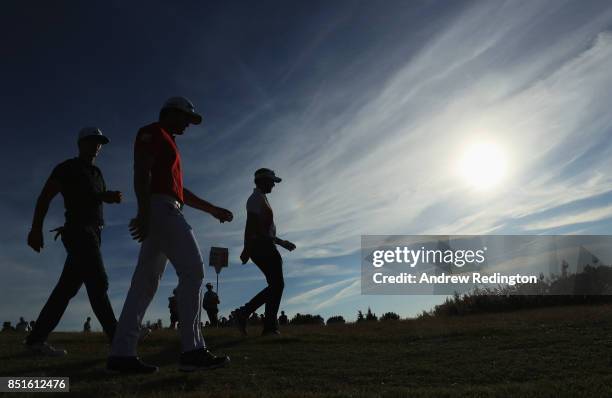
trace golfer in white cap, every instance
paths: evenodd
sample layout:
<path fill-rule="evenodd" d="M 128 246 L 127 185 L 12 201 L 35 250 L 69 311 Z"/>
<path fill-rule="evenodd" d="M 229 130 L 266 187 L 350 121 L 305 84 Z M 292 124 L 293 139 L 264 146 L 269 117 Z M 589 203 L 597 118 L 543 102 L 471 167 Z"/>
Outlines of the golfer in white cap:
<path fill-rule="evenodd" d="M 179 370 L 186 371 L 224 366 L 230 359 L 225 356 L 217 357 L 207 350 L 200 328 L 201 285 L 204 277 L 202 257 L 192 229 L 183 216 L 182 209 L 184 204 L 210 214 L 221 222 L 230 221 L 234 218 L 230 211 L 215 206 L 200 198 L 183 186 L 181 159 L 174 137 L 182 134 L 190 124 L 201 124 L 202 118 L 188 99 L 181 97 L 174 97 L 167 100 L 160 111 L 159 121 L 141 128 L 137 135 L 134 150 L 134 183 L 138 204 L 138 215 L 129 223 L 133 238 L 142 242 L 138 261 L 121 315 L 107 364 L 108 370 L 126 373 L 151 373 L 157 371 L 157 367 L 143 363 L 137 356 L 139 329 L 145 313 L 156 291 L 168 260 L 173 264 L 178 276 L 178 285 L 176 291 L 182 352 L 180 356 Z"/>
<path fill-rule="evenodd" d="M 273 217 L 273 211 L 266 195 L 271 192 L 275 184 L 282 181 L 271 169 L 261 168 L 256 171 L 254 177 L 255 187 L 246 204 L 247 216 L 244 237 L 244 248 L 240 256 L 242 263 L 246 264 L 250 258 L 266 277 L 267 286 L 242 307 L 233 311 L 237 326 L 243 335 L 247 334 L 246 325 L 250 315 L 265 303 L 265 319 L 262 335 L 274 336 L 279 334 L 277 315 L 284 287 L 284 282 L 282 266 L 282 258 L 276 247 L 278 245 L 289 251 L 293 251 L 297 247 L 292 242 L 276 237 L 276 228 Z"/>

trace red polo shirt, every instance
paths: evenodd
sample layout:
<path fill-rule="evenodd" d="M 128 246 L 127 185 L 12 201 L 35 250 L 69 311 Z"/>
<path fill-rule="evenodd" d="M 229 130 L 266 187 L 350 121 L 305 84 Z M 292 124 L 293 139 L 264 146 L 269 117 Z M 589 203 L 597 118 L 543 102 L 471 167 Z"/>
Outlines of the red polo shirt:
<path fill-rule="evenodd" d="M 138 132 L 135 143 L 134 150 L 135 154 L 140 151 L 144 151 L 155 158 L 151 172 L 151 193 L 156 193 L 170 195 L 182 203 L 184 202 L 181 162 L 180 155 L 173 136 L 163 128 L 156 122 L 141 128 Z"/>

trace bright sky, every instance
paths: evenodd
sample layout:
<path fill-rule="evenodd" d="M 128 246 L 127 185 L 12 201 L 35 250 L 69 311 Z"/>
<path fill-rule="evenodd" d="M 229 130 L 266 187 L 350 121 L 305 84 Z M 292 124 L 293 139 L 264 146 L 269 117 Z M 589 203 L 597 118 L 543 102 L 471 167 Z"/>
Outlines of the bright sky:
<path fill-rule="evenodd" d="M 25 243 L 38 193 L 55 164 L 76 155 L 75 137 L 81 126 L 98 125 L 112 140 L 97 160 L 109 188 L 124 191 L 126 203 L 105 207 L 107 227 L 103 236 L 103 253 L 110 280 L 110 297 L 118 317 L 137 258 L 138 245 L 129 238 L 127 223 L 137 210 L 132 185 L 132 144 L 138 128 L 155 120 L 165 98 L 184 94 L 204 116 L 204 125 L 189 128 L 177 141 L 183 154 L 186 186 L 204 198 L 235 212 L 234 223 L 221 225 L 206 214 L 186 210 L 206 259 L 210 246 L 230 247 L 231 266 L 221 274 L 221 314 L 243 304 L 265 284 L 256 267 L 239 265 L 246 200 L 252 190 L 252 174 L 258 167 L 272 167 L 283 180 L 270 195 L 279 235 L 296 243 L 299 249 L 284 255 L 286 287 L 281 307 L 290 315 L 303 312 L 354 319 L 358 309 L 414 315 L 443 300 L 441 296 L 361 296 L 359 247 L 362 234 L 609 234 L 612 216 L 610 175 L 612 159 L 610 104 L 612 100 L 612 4 L 608 1 L 408 1 L 210 2 L 147 2 L 128 5 L 121 1 L 24 4 L 18 1 L 3 5 L 1 32 L 2 119 L 0 229 L 0 320 L 35 319 L 59 277 L 65 257 L 64 247 L 47 232 L 45 250 L 37 255 Z M 177 280 L 170 264 L 145 319 L 168 321 L 167 299 Z M 93 316 L 84 288 L 71 302 L 58 329 L 79 329 L 87 316 Z M 61 198 L 53 203 L 44 228 L 48 230 L 64 223 Z M 214 271 L 207 266 L 206 281 L 215 279 Z"/>

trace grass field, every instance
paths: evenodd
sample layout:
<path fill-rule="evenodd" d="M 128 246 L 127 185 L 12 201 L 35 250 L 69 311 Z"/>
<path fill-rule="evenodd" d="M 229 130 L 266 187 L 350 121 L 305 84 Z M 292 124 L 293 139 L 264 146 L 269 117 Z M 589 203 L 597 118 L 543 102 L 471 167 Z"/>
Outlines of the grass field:
<path fill-rule="evenodd" d="M 108 375 L 104 369 L 108 346 L 101 334 L 53 333 L 49 342 L 70 351 L 67 359 L 37 358 L 25 353 L 21 344 L 23 336 L 16 333 L 0 333 L 0 376 L 70 376 L 71 392 L 86 396 L 191 397 L 281 397 L 372 397 L 381 396 L 404 397 L 612 397 L 612 368 L 609 363 L 612 346 L 612 305 L 589 307 L 569 307 L 533 310 L 502 314 L 472 316 L 448 319 L 430 319 L 325 327 L 295 326 L 285 327 L 281 338 L 258 337 L 259 329 L 250 329 L 251 336 L 242 339 L 234 329 L 206 330 L 205 337 L 213 352 L 229 354 L 232 362 L 229 368 L 184 374 L 177 370 L 179 344 L 176 331 L 165 330 L 154 333 L 139 346 L 142 359 L 161 366 L 159 374 L 143 376 Z"/>

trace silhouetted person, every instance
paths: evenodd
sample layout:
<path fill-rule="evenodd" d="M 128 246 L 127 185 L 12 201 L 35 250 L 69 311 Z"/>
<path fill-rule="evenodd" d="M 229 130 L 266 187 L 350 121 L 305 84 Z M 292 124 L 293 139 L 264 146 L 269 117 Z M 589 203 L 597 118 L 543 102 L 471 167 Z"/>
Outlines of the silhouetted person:
<path fill-rule="evenodd" d="M 169 302 L 168 306 L 170 314 L 170 328 L 175 330 L 179 321 L 178 314 L 178 309 L 176 297 L 176 289 L 173 290 L 173 295 L 167 298 Z"/>
<path fill-rule="evenodd" d="M 183 186 L 183 177 L 180 154 L 174 136 L 181 135 L 190 124 L 200 124 L 203 118 L 196 113 L 193 104 L 184 97 L 172 97 L 165 102 L 159 114 L 159 120 L 140 129 L 135 140 L 134 153 L 134 184 L 138 205 L 138 214 L 130 223 L 130 230 L 133 238 L 142 243 L 137 264 L 118 324 L 107 365 L 108 370 L 126 373 L 149 373 L 158 371 L 158 367 L 145 364 L 137 358 L 138 331 L 145 312 L 154 296 L 168 260 L 172 263 L 178 276 L 177 299 L 181 340 L 180 370 L 189 371 L 219 367 L 229 363 L 229 357 L 217 357 L 206 349 L 200 326 L 201 285 L 204 277 L 203 260 L 191 226 L 186 221 L 182 212 L 183 204 L 210 214 L 221 222 L 231 221 L 233 216 L 230 211 L 215 206 L 197 196 Z"/>
<path fill-rule="evenodd" d="M 32 322 L 31 320 L 29 324 L 30 330 L 30 331 L 33 330 L 34 327 L 36 323 L 33 319 Z"/>
<path fill-rule="evenodd" d="M 2 332 L 14 331 L 15 330 L 12 326 L 10 321 L 4 321 L 3 324 Z"/>
<path fill-rule="evenodd" d="M 203 302 L 203 307 L 207 313 L 210 323 L 210 325 L 214 327 L 218 326 L 218 304 L 221 304 L 217 294 L 213 289 L 213 286 L 210 282 L 205 285 L 207 290 L 204 295 Z"/>
<path fill-rule="evenodd" d="M 26 339 L 26 345 L 34 352 L 54 356 L 66 355 L 66 351 L 52 347 L 46 343 L 48 335 L 58 324 L 71 298 L 75 296 L 82 284 L 85 284 L 92 308 L 109 339 L 112 340 L 117 322 L 107 294 L 108 280 L 100 250 L 103 221 L 103 203 L 120 203 L 122 199 L 121 191 L 107 191 L 102 172 L 93 164 L 103 145 L 109 142 L 99 129 L 92 127 L 81 129 L 78 138 L 79 157 L 67 160 L 55 167 L 42 190 L 37 202 L 31 230 L 28 236 L 28 245 L 38 252 L 43 248 L 43 222 L 52 199 L 59 193 L 63 195 L 65 210 L 65 225 L 55 230 L 60 235 L 67 252 L 66 262 L 58 282 L 41 312 L 32 331 Z"/>
<path fill-rule="evenodd" d="M 83 326 L 83 331 L 84 333 L 88 333 L 91 332 L 91 317 L 87 317 L 86 321 Z"/>
<path fill-rule="evenodd" d="M 282 312 L 281 310 L 281 314 L 278 319 L 279 325 L 287 325 L 288 323 L 288 318 L 283 310 Z"/>
<path fill-rule="evenodd" d="M 25 332 L 29 331 L 29 326 L 28 322 L 25 321 L 23 317 L 20 317 L 20 319 L 18 323 L 16 324 L 15 329 L 16 331 L 21 332 Z"/>
<path fill-rule="evenodd" d="M 244 248 L 240 256 L 244 265 L 250 258 L 265 275 L 268 286 L 261 291 L 242 307 L 235 311 L 236 322 L 242 334 L 246 335 L 246 323 L 250 314 L 265 303 L 265 317 L 263 335 L 279 335 L 277 316 L 284 286 L 284 281 L 282 269 L 282 259 L 276 247 L 278 245 L 290 251 L 294 250 L 296 246 L 291 242 L 276 237 L 276 229 L 273 218 L 273 212 L 266 196 L 281 179 L 275 175 L 274 171 L 264 168 L 255 171 L 254 180 L 256 187 L 247 202 L 247 219 L 244 237 Z"/>

